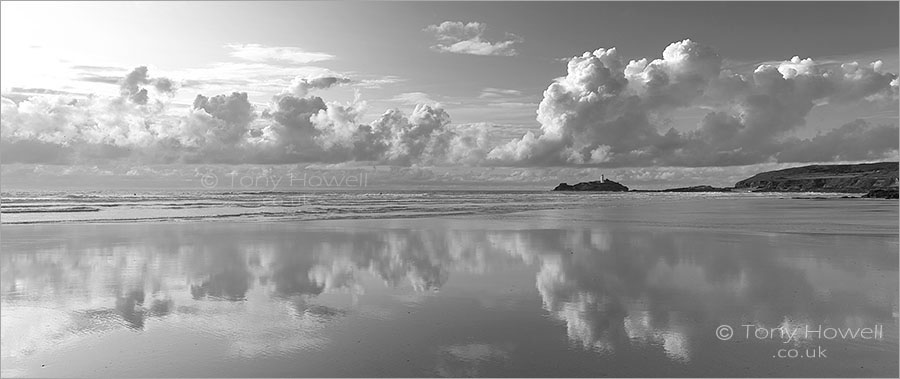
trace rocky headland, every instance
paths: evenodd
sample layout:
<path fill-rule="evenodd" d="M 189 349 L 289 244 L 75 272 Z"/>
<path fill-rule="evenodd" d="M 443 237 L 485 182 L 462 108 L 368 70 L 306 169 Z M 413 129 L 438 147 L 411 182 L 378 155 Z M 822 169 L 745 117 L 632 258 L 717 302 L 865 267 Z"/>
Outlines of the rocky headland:
<path fill-rule="evenodd" d="M 877 189 L 887 189 L 893 187 L 896 191 L 898 180 L 898 162 L 881 162 L 877 163 L 834 165 L 813 165 L 761 173 L 736 183 L 734 188 L 760 192 L 821 192 L 864 193 Z"/>
<path fill-rule="evenodd" d="M 865 195 L 861 196 L 864 198 L 877 198 L 892 199 L 896 199 L 900 198 L 900 194 L 897 187 L 881 189 L 874 189 L 870 191 Z"/>

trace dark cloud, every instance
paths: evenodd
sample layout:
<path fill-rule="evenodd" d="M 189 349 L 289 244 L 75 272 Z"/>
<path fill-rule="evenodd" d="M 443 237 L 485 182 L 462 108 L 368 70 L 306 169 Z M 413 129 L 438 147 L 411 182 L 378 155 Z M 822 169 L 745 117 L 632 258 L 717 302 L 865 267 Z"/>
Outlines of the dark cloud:
<path fill-rule="evenodd" d="M 0 161 L 7 163 L 32 163 L 55 164 L 66 164 L 73 153 L 72 147 L 48 142 L 44 142 L 36 140 L 25 140 L 11 141 L 4 138 L 0 143 Z"/>
<path fill-rule="evenodd" d="M 127 98 L 136 104 L 145 105 L 149 100 L 148 91 L 141 86 L 152 84 L 158 92 L 166 94 L 173 94 L 175 90 L 173 82 L 167 78 L 159 78 L 151 79 L 148 74 L 148 68 L 145 66 L 140 66 L 128 73 L 119 83 L 122 96 Z"/>
<path fill-rule="evenodd" d="M 779 162 L 815 162 L 871 160 L 880 158 L 883 151 L 897 150 L 900 139 L 900 129 L 895 125 L 871 125 L 863 120 L 857 120 L 807 140 L 789 139 L 782 144 L 776 156 Z"/>
<path fill-rule="evenodd" d="M 294 78 L 289 86 L 285 91 L 285 94 L 289 94 L 298 97 L 305 97 L 311 90 L 318 89 L 326 89 L 337 85 L 349 83 L 352 81 L 348 78 L 335 76 L 315 76 L 313 77 L 298 77 Z"/>
<path fill-rule="evenodd" d="M 241 93 L 235 92 L 230 95 L 220 95 L 212 97 L 208 97 L 198 94 L 193 103 L 193 108 L 201 110 L 218 119 L 241 128 L 245 129 L 256 116 L 253 107 L 249 102 L 247 93 Z"/>
<path fill-rule="evenodd" d="M 167 78 L 158 78 L 153 82 L 155 89 L 161 93 L 165 93 L 169 94 L 174 93 L 175 90 L 173 81 Z"/>
<path fill-rule="evenodd" d="M 151 83 L 148 76 L 148 68 L 145 66 L 140 66 L 131 71 L 124 77 L 120 83 L 121 91 L 124 95 L 133 96 L 141 90 L 140 86 Z"/>
<path fill-rule="evenodd" d="M 134 94 L 130 95 L 129 99 L 136 104 L 143 105 L 147 104 L 149 98 L 147 90 L 142 88 Z"/>
<path fill-rule="evenodd" d="M 318 112 L 327 108 L 323 99 L 319 97 L 302 98 L 288 95 L 278 98 L 275 109 L 271 114 L 272 118 L 281 125 L 291 130 L 312 130 L 313 128 L 309 118 Z"/>

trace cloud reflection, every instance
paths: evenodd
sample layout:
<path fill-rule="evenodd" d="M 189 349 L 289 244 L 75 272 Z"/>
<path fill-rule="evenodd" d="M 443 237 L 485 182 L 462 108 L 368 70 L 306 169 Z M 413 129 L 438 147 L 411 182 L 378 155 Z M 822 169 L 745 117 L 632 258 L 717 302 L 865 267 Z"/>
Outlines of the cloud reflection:
<path fill-rule="evenodd" d="M 709 325 L 724 322 L 752 322 L 771 327 L 787 323 L 842 322 L 859 325 L 892 318 L 891 309 L 896 309 L 896 283 L 864 269 L 839 252 L 853 250 L 860 242 L 851 236 L 823 236 L 833 248 L 823 250 L 798 235 L 701 235 L 703 231 L 634 230 L 618 226 L 565 229 L 383 228 L 306 230 L 281 226 L 120 226 L 101 228 L 86 226 L 37 226 L 22 236 L 60 235 L 55 242 L 10 245 L 3 239 L 2 289 L 4 308 L 4 336 L 10 319 L 18 327 L 27 327 L 28 319 L 14 316 L 32 307 L 54 308 L 69 313 L 65 329 L 52 328 L 53 335 L 35 335 L 4 341 L 4 355 L 36 350 L 33 339 L 59 340 L 78 334 L 114 330 L 116 324 L 140 331 L 156 320 L 178 314 L 182 321 L 233 341 L 232 353 L 247 356 L 280 354 L 329 343 L 319 332 L 330 324 L 364 311 L 355 299 L 372 291 L 432 293 L 450 284 L 454 273 L 478 274 L 489 279 L 496 273 L 512 267 L 532 268 L 543 309 L 563 326 L 571 347 L 611 354 L 639 347 L 655 349 L 673 361 L 690 362 L 698 348 L 697 338 L 710 333 Z M 474 341 L 439 349 L 439 371 L 456 376 L 477 375 L 483 362 L 508 360 L 508 348 L 479 342 Z M 896 267 L 896 256 L 872 254 L 852 258 L 872 267 Z M 890 240 L 883 244 L 866 246 L 868 251 L 890 251 Z"/>

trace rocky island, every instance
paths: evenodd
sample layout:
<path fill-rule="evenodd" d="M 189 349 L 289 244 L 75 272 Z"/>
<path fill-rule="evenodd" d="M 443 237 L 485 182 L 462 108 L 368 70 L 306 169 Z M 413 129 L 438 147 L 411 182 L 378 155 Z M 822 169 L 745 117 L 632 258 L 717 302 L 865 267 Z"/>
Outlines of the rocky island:
<path fill-rule="evenodd" d="M 598 181 L 584 182 L 573 185 L 569 185 L 566 183 L 561 183 L 552 191 L 588 191 L 611 192 L 625 192 L 629 191 L 629 188 L 617 182 L 604 178 Z"/>

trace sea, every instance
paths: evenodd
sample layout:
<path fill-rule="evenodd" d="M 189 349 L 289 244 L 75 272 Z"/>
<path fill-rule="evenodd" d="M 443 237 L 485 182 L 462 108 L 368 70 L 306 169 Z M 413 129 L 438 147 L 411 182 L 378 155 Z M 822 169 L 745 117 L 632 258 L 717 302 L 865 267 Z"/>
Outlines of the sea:
<path fill-rule="evenodd" d="M 702 199 L 827 197 L 838 198 L 847 194 L 789 193 L 659 193 L 613 192 L 605 193 L 491 190 L 402 190 L 286 191 L 188 191 L 156 190 L 135 192 L 130 190 L 30 191 L 0 191 L 0 217 L 3 224 L 55 223 L 66 222 L 86 223 L 105 222 L 253 221 L 290 221 L 352 219 L 374 219 L 499 214 L 535 210 L 628 206 L 634 204 Z"/>

